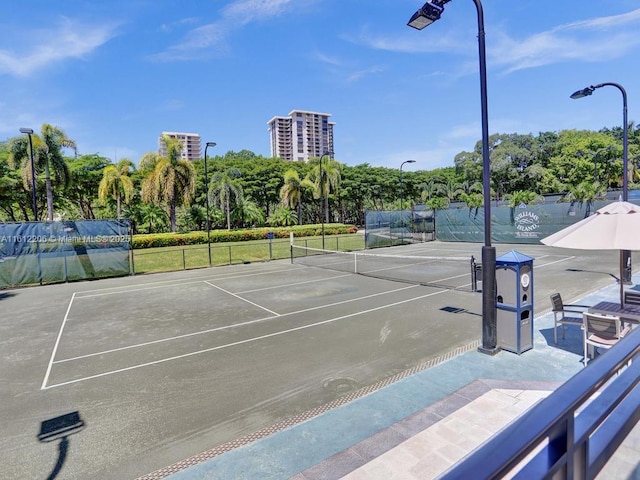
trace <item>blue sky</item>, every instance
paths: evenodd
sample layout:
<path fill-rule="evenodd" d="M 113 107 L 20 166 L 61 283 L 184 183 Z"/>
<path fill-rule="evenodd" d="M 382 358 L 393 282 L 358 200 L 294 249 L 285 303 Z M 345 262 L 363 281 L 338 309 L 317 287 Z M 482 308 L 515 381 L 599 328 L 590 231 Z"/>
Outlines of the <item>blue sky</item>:
<path fill-rule="evenodd" d="M 441 20 L 419 32 L 405 25 L 423 0 L 108 0 L 34 0 L 11 3 L 0 19 L 0 140 L 17 135 L 20 127 L 39 129 L 43 123 L 55 124 L 76 140 L 80 154 L 98 153 L 115 161 L 125 157 L 137 162 L 144 153 L 157 150 L 157 138 L 161 131 L 195 132 L 218 145 L 212 155 L 245 149 L 270 157 L 267 120 L 295 109 L 331 113 L 335 126 L 335 159 L 349 165 L 368 164 L 396 168 L 406 159 L 416 159 L 405 171 L 451 166 L 456 153 L 471 149 L 481 136 L 476 8 L 471 0 L 453 0 L 447 4 Z M 599 89 L 589 98 L 569 100 L 571 92 L 601 82 L 620 82 L 628 93 L 629 120 L 640 120 L 640 0 L 484 0 L 487 57 L 489 128 L 491 133 L 533 133 L 574 129 L 597 129 L 622 125 L 622 95 L 613 87 Z"/>

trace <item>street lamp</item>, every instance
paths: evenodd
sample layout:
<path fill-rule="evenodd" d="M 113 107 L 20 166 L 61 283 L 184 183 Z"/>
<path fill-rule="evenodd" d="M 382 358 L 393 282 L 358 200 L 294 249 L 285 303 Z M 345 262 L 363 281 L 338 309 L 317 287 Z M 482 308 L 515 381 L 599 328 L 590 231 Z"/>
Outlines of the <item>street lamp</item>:
<path fill-rule="evenodd" d="M 605 82 L 599 84 L 586 87 L 573 93 L 569 98 L 577 99 L 592 95 L 595 90 L 602 87 L 609 86 L 617 88 L 622 93 L 623 107 L 623 184 L 622 201 L 628 201 L 628 130 L 627 107 L 627 96 L 626 91 L 620 84 L 613 82 Z M 623 283 L 631 283 L 631 252 L 627 250 L 622 250 L 620 254 L 620 260 L 624 277 L 620 279 L 621 291 L 623 287 Z"/>
<path fill-rule="evenodd" d="M 324 196 L 324 189 L 323 174 L 322 161 L 323 157 L 333 155 L 333 151 L 326 151 L 320 156 L 319 163 L 319 175 L 320 193 L 321 215 L 321 220 L 322 248 L 325 249 L 325 213 L 328 218 L 328 197 L 327 200 L 327 204 L 325 207 Z"/>
<path fill-rule="evenodd" d="M 497 345 L 496 275 L 496 250 L 491 244 L 490 172 L 489 141 L 487 96 L 486 57 L 483 9 L 480 0 L 473 0 L 477 11 L 479 56 L 480 90 L 481 106 L 482 138 L 483 181 L 484 217 L 484 245 L 482 249 L 482 279 L 483 283 L 482 294 L 482 345 L 477 349 L 483 353 L 493 355 L 501 350 Z M 425 3 L 423 7 L 414 14 L 408 23 L 409 26 L 420 30 L 439 19 L 444 9 L 444 5 L 451 0 L 432 0 Z"/>
<path fill-rule="evenodd" d="M 206 225 L 208 245 L 208 250 L 209 266 L 212 267 L 212 262 L 210 240 L 210 232 L 209 201 L 209 187 L 208 176 L 207 155 L 207 151 L 208 147 L 213 147 L 217 146 L 215 142 L 207 142 L 205 146 L 204 160 L 205 178 L 205 185 L 206 207 Z"/>
<path fill-rule="evenodd" d="M 30 128 L 20 128 L 19 131 L 24 134 L 28 135 L 30 151 L 30 166 L 32 179 L 32 208 L 34 217 L 34 221 L 38 221 L 37 212 L 36 184 L 35 166 L 32 137 L 34 130 Z"/>
<path fill-rule="evenodd" d="M 403 207 L 403 190 L 402 173 L 402 169 L 404 164 L 409 163 L 416 163 L 416 160 L 405 160 L 407 161 L 402 162 L 400 166 L 400 210 L 402 213 Z"/>

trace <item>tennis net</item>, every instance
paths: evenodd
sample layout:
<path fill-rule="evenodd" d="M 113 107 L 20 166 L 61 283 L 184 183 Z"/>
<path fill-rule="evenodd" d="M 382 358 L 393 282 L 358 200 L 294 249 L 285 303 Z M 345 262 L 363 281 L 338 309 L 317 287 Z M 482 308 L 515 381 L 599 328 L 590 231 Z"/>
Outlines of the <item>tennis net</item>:
<path fill-rule="evenodd" d="M 458 290 L 475 291 L 475 274 L 477 265 L 473 256 L 445 257 L 412 256 L 380 254 L 375 253 L 334 251 L 300 246 L 291 244 L 291 263 L 327 269 L 413 284 Z"/>

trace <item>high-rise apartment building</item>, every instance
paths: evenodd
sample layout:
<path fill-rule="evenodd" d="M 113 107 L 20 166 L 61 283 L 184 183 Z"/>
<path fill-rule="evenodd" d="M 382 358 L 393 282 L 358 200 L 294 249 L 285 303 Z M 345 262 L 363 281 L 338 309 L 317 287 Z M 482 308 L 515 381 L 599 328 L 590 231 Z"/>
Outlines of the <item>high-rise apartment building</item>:
<path fill-rule="evenodd" d="M 159 153 L 162 157 L 167 155 L 167 149 L 161 137 L 166 136 L 179 139 L 182 143 L 183 147 L 181 154 L 181 159 L 194 160 L 202 159 L 201 138 L 199 134 L 192 133 L 170 132 L 163 132 L 159 138 Z"/>
<path fill-rule="evenodd" d="M 281 116 L 273 117 L 268 123 L 270 134 L 271 156 L 281 158 L 287 161 L 307 161 L 311 158 L 318 158 L 325 153 L 334 151 L 334 143 L 333 130 L 335 123 L 328 120 L 331 114 L 297 110 L 292 110 L 287 117 Z"/>

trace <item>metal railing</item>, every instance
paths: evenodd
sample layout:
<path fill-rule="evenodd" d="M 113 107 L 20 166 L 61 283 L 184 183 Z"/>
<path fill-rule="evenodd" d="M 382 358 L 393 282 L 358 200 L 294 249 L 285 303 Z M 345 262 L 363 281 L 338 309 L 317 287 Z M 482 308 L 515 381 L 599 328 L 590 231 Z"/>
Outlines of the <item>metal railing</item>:
<path fill-rule="evenodd" d="M 537 405 L 451 469 L 441 478 L 449 480 L 470 478 L 493 479 L 501 478 L 532 479 L 593 479 L 605 465 L 640 418 L 640 328 L 636 328 L 612 348 L 592 362 Z"/>

